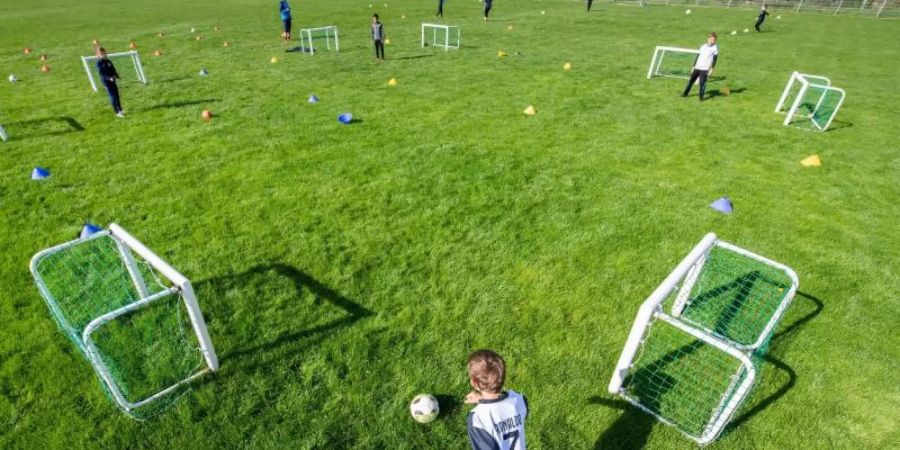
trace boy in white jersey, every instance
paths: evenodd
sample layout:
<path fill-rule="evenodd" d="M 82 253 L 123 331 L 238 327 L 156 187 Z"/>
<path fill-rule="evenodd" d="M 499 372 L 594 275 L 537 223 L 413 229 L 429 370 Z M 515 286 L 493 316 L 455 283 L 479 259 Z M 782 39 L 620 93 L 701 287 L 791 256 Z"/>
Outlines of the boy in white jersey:
<path fill-rule="evenodd" d="M 716 63 L 718 54 L 717 37 L 716 32 L 711 32 L 707 39 L 707 43 L 700 47 L 690 79 L 682 95 L 683 97 L 687 97 L 694 83 L 699 79 L 699 100 L 703 101 L 705 92 L 707 79 L 712 73 Z"/>
<path fill-rule="evenodd" d="M 490 350 L 478 350 L 471 354 L 468 360 L 468 371 L 471 385 L 475 389 L 467 395 L 465 402 L 469 404 L 476 404 L 475 408 L 468 414 L 467 425 L 469 440 L 473 450 L 526 450 L 524 423 L 528 413 L 526 397 L 512 390 L 502 391 L 506 373 L 505 363 L 501 356 Z"/>

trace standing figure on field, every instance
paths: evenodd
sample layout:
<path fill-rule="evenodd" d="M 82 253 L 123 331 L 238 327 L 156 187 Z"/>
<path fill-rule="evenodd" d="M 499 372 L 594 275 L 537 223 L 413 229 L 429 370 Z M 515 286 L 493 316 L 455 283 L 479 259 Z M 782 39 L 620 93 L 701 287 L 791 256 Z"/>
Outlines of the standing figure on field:
<path fill-rule="evenodd" d="M 470 444 L 473 450 L 526 450 L 525 433 L 525 423 L 528 413 L 528 406 L 526 396 L 511 390 L 502 390 L 505 381 L 506 367 L 503 358 L 492 350 L 477 350 L 469 356 L 467 365 L 470 383 L 474 390 L 466 396 L 465 403 L 477 405 L 467 416 L 467 428 Z"/>
<path fill-rule="evenodd" d="M 489 17 L 489 14 L 492 8 L 492 0 L 483 0 L 484 2 L 484 20 L 487 21 Z"/>
<path fill-rule="evenodd" d="M 435 17 L 443 17 L 443 9 L 445 0 L 438 0 L 438 9 L 436 14 Z"/>
<path fill-rule="evenodd" d="M 379 20 L 378 14 L 374 14 L 372 18 L 371 33 L 375 48 L 376 59 L 382 61 L 385 59 L 384 52 L 384 31 L 383 24 Z"/>
<path fill-rule="evenodd" d="M 116 80 L 120 78 L 113 63 L 108 59 L 106 49 L 100 46 L 97 50 L 96 55 L 99 58 L 96 65 L 101 80 L 108 93 L 111 104 L 115 112 L 117 117 L 126 117 L 122 107 Z"/>
<path fill-rule="evenodd" d="M 684 90 L 682 96 L 687 97 L 694 83 L 699 79 L 699 100 L 703 101 L 705 92 L 707 79 L 711 75 L 716 64 L 718 55 L 717 36 L 715 32 L 711 32 L 708 37 L 706 43 L 700 47 L 699 52 L 694 64 L 693 70 L 687 85 Z"/>
<path fill-rule="evenodd" d="M 767 11 L 767 5 L 763 4 L 756 22 L 754 26 L 757 32 L 761 32 L 760 27 L 763 23 L 764 22 L 767 15 L 770 15 Z"/>
<path fill-rule="evenodd" d="M 291 40 L 291 32 L 292 20 L 291 9 L 288 0 L 280 0 L 280 18 L 283 24 L 283 30 L 281 36 L 286 44 Z"/>

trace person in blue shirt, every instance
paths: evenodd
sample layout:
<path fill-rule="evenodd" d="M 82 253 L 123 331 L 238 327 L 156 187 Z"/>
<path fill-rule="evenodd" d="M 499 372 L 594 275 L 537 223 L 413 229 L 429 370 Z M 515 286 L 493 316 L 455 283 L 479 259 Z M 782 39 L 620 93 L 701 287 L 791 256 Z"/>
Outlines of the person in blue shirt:
<path fill-rule="evenodd" d="M 120 97 L 117 85 L 116 80 L 120 78 L 113 63 L 108 59 L 106 50 L 102 47 L 98 47 L 96 55 L 98 59 L 96 66 L 101 80 L 108 93 L 111 104 L 118 118 L 119 117 L 125 117 L 124 111 L 121 105 Z"/>
<path fill-rule="evenodd" d="M 280 17 L 282 21 L 283 25 L 283 30 L 280 36 L 284 39 L 285 43 L 289 42 L 291 39 L 291 25 L 292 21 L 291 10 L 290 6 L 287 0 L 280 0 Z"/>

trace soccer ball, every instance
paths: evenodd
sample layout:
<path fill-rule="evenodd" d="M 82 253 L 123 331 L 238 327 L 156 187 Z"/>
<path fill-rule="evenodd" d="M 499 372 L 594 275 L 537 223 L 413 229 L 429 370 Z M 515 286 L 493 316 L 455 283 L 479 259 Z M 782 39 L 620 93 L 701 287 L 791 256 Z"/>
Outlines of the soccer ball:
<path fill-rule="evenodd" d="M 731 35 L 736 35 L 738 34 L 736 30 L 733 30 L 731 33 Z"/>
<path fill-rule="evenodd" d="M 437 399 L 433 396 L 429 394 L 418 394 L 413 400 L 410 405 L 410 412 L 415 421 L 422 423 L 429 423 L 435 420 L 439 413 L 439 405 Z"/>
<path fill-rule="evenodd" d="M 9 75 L 8 80 L 10 83 L 14 83 L 17 81 L 17 77 L 14 74 L 10 74 L 12 75 Z"/>
<path fill-rule="evenodd" d="M 208 72 L 207 69 L 203 68 L 201 68 L 201 70 L 199 72 L 199 76 L 203 77 L 208 76 Z"/>
<path fill-rule="evenodd" d="M 744 33 L 748 33 L 749 31 L 749 29 L 745 28 L 743 31 Z"/>
<path fill-rule="evenodd" d="M 692 11 L 690 10 L 692 9 L 687 9 L 685 12 L 686 15 L 690 15 Z"/>

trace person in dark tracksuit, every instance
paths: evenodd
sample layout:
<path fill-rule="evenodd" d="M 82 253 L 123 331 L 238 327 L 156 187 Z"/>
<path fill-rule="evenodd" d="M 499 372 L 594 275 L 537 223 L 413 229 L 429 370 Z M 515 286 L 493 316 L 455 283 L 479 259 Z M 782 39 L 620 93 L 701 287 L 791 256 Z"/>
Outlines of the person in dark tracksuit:
<path fill-rule="evenodd" d="M 767 10 L 767 6 L 764 4 L 761 8 L 759 15 L 756 22 L 754 26 L 757 32 L 761 32 L 760 27 L 762 25 L 766 18 L 769 14 Z"/>
<path fill-rule="evenodd" d="M 292 20 L 291 9 L 288 0 L 280 0 L 280 18 L 283 24 L 283 30 L 280 36 L 284 39 L 285 43 L 289 42 L 291 39 L 291 34 Z"/>
<path fill-rule="evenodd" d="M 590 12 L 592 6 L 593 0 L 586 0 L 587 8 L 587 12 Z"/>
<path fill-rule="evenodd" d="M 445 0 L 438 0 L 439 4 L 438 5 L 438 9 L 436 14 L 435 17 L 439 17 L 437 16 L 443 17 L 443 9 Z"/>
<path fill-rule="evenodd" d="M 113 63 L 107 57 L 107 53 L 105 49 L 101 47 L 97 49 L 96 56 L 99 58 L 96 65 L 101 80 L 108 93 L 111 104 L 115 112 L 118 117 L 125 117 L 124 111 L 121 105 L 120 97 L 117 85 L 116 80 L 120 78 Z"/>
<path fill-rule="evenodd" d="M 489 14 L 492 8 L 492 0 L 484 0 L 484 20 L 487 21 L 489 17 Z"/>
<path fill-rule="evenodd" d="M 378 14 L 374 14 L 372 18 L 371 34 L 374 42 L 376 57 L 376 59 L 383 61 L 385 59 L 384 52 L 384 31 L 383 24 L 379 20 Z"/>
<path fill-rule="evenodd" d="M 688 83 L 684 90 L 682 96 L 687 97 L 694 83 L 699 79 L 699 99 L 703 102 L 706 87 L 706 83 L 709 75 L 711 75 L 716 64 L 718 55 L 717 36 L 715 32 L 711 32 L 707 39 L 707 43 L 700 47 L 698 55 L 695 61 L 694 67 Z"/>

